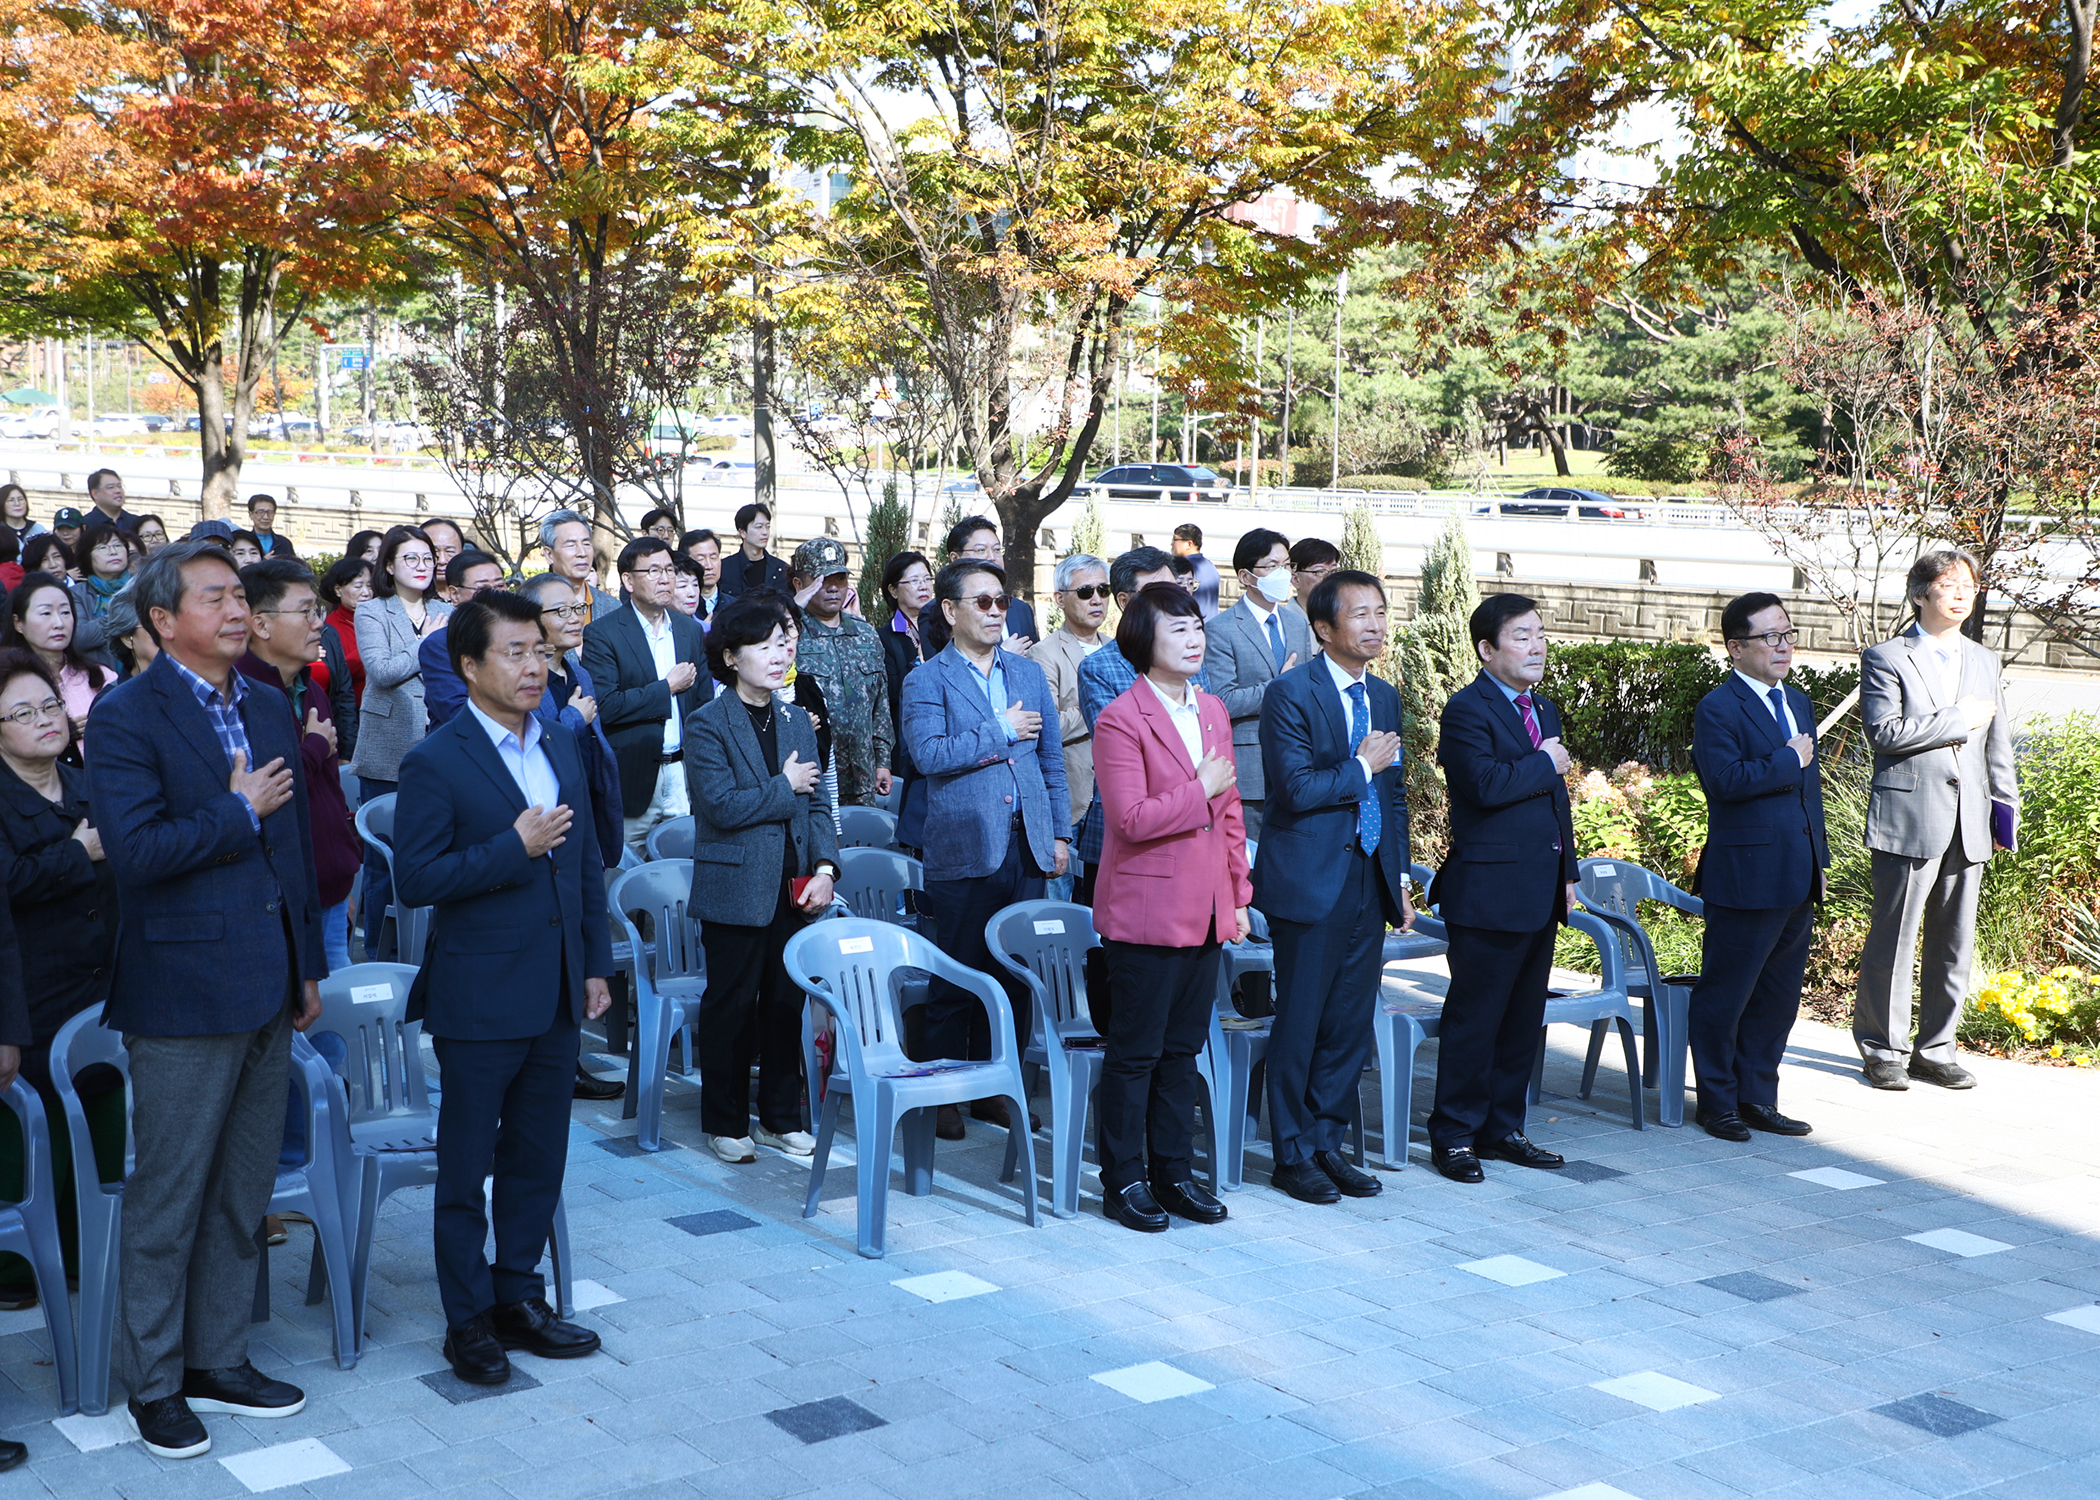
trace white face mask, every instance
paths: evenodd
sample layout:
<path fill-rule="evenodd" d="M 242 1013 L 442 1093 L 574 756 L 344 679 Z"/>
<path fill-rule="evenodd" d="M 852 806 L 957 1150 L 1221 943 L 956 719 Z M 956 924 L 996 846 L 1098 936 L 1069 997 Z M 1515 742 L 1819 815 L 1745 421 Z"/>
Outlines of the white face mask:
<path fill-rule="evenodd" d="M 1292 596 L 1293 591 L 1290 575 L 1285 568 L 1276 568 L 1258 580 L 1258 592 L 1273 606 L 1288 601 Z"/>

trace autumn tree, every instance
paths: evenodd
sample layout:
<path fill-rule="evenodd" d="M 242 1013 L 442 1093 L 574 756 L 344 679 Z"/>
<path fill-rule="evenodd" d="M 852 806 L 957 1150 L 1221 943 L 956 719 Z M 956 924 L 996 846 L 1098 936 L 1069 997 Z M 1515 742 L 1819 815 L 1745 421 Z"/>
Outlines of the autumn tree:
<path fill-rule="evenodd" d="M 122 6 L 69 0 L 0 0 L 0 29 L 10 37 L 8 88 L 0 91 L 0 266 L 0 296 L 47 319 L 72 319 L 140 341 L 194 397 L 199 415 L 204 514 L 222 516 L 237 490 L 257 385 L 281 341 L 318 294 L 363 285 L 387 273 L 390 247 L 378 233 L 392 222 L 402 163 L 392 150 L 412 105 L 407 64 L 444 47 L 454 18 L 362 0 L 275 0 L 267 5 L 148 0 Z"/>

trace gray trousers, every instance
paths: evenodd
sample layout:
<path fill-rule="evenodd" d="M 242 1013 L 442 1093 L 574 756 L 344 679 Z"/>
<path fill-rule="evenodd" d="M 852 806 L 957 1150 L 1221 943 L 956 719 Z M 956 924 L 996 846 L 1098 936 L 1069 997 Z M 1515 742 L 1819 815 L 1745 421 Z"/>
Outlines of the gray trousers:
<path fill-rule="evenodd" d="M 1917 859 L 1872 850 L 1873 905 L 1870 931 L 1862 953 L 1853 1024 L 1854 1039 L 1864 1060 L 1907 1064 L 1912 1057 L 1948 1065 L 1956 1062 L 1955 1036 L 1971 978 L 1977 906 L 1984 864 L 1967 862 L 1958 829 L 1947 852 L 1939 858 Z M 1916 1045 L 1911 1042 L 1911 976 L 1915 962 L 1921 972 Z"/>
<path fill-rule="evenodd" d="M 142 1404 L 180 1392 L 184 1368 L 222 1369 L 246 1362 L 258 1256 L 255 1237 L 273 1194 L 288 1099 L 291 1016 L 288 1007 L 257 1031 L 194 1037 L 125 1036 L 130 1065 L 137 1164 L 125 1187 L 121 1216 L 120 1299 L 115 1366 L 117 1379 Z"/>

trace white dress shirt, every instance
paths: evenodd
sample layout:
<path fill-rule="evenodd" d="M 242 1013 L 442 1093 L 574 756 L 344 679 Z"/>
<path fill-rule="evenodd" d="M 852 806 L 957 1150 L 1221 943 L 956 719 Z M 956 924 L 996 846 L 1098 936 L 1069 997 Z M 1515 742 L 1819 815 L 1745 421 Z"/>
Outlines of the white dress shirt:
<path fill-rule="evenodd" d="M 666 680 L 678 663 L 670 609 L 663 610 L 655 624 L 637 607 L 634 612 L 644 631 L 659 680 Z M 682 745 L 679 704 L 674 693 L 669 716 L 665 722 L 663 749 L 665 754 L 677 753 Z"/>
<path fill-rule="evenodd" d="M 1768 712 L 1772 711 L 1772 703 L 1769 694 L 1773 691 L 1773 687 L 1749 676 L 1738 669 L 1734 673 L 1755 695 Z M 1792 739 L 1802 732 L 1796 726 L 1782 685 L 1781 690 L 1781 708 L 1777 716 L 1783 739 Z"/>
<path fill-rule="evenodd" d="M 526 716 L 523 739 L 482 711 L 470 698 L 467 705 L 474 718 L 488 735 L 497 753 L 529 806 L 549 810 L 560 803 L 559 780 L 542 744 L 543 726 L 535 716 Z"/>
<path fill-rule="evenodd" d="M 1192 684 L 1184 683 L 1182 697 L 1179 701 L 1172 698 L 1147 674 L 1142 679 L 1166 709 L 1188 755 L 1191 771 L 1201 762 L 1204 752 L 1198 698 Z"/>
<path fill-rule="evenodd" d="M 1959 699 L 1962 670 L 1960 636 L 1946 640 L 1926 634 L 1920 625 L 1912 628 L 1920 638 L 1921 663 L 1928 672 L 1937 670 L 1944 705 L 1951 705 Z"/>
<path fill-rule="evenodd" d="M 1329 676 L 1340 698 L 1345 735 L 1353 725 L 1354 703 L 1352 687 L 1360 681 L 1365 685 L 1367 721 L 1369 713 L 1368 670 L 1361 679 L 1353 677 L 1330 657 L 1323 654 L 1321 658 L 1327 668 Z M 1365 756 L 1360 754 L 1354 757 L 1364 773 L 1367 787 L 1372 783 L 1376 775 Z"/>

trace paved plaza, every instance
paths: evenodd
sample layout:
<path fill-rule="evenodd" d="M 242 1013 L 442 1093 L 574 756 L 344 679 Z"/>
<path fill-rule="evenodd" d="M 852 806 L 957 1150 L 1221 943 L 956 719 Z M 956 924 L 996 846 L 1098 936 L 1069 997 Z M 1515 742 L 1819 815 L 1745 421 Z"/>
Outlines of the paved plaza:
<path fill-rule="evenodd" d="M 892 1192 L 887 1260 L 856 1255 L 849 1140 L 814 1219 L 801 1218 L 807 1166 L 764 1151 L 756 1166 L 727 1167 L 702 1150 L 695 1087 L 673 1081 L 662 1154 L 638 1154 L 616 1106 L 576 1106 L 567 1193 L 582 1321 L 604 1334 L 603 1355 L 564 1363 L 519 1356 L 511 1385 L 489 1392 L 459 1384 L 442 1361 L 425 1189 L 389 1201 L 375 1254 L 369 1345 L 354 1372 L 335 1368 L 323 1308 L 302 1306 L 310 1239 L 302 1228 L 273 1260 L 274 1318 L 256 1329 L 255 1362 L 310 1393 L 305 1413 L 280 1423 L 210 1417 L 211 1456 L 175 1463 L 146 1454 L 121 1415 L 53 1421 L 54 1385 L 39 1314 L 0 1318 L 5 1434 L 32 1446 L 31 1466 L 0 1480 L 4 1495 L 194 1500 L 268 1493 L 382 1500 L 556 1500 L 586 1496 L 943 1500 L 960 1496 L 1329 1500 L 1335 1497 L 1696 1500 L 1752 1494 L 1819 1500 L 1900 1500 L 1968 1494 L 2053 1500 L 2100 1495 L 2100 1077 L 1979 1059 L 1977 1091 L 1875 1094 L 1860 1083 L 1848 1036 L 1804 1021 L 1795 1031 L 1780 1103 L 1816 1124 L 1813 1138 L 1727 1145 L 1692 1129 L 1628 1129 L 1623 1078 L 1609 1062 L 1593 1102 L 1574 1100 L 1581 1033 L 1561 1028 L 1531 1135 L 1571 1158 L 1558 1175 L 1490 1163 L 1485 1186 L 1455 1186 L 1427 1171 L 1423 1146 L 1374 1199 L 1305 1207 L 1269 1190 L 1260 1147 L 1226 1225 L 1139 1236 L 1105 1221 L 1091 1174 L 1080 1218 L 1028 1228 L 998 1175 L 1004 1134 L 973 1123 L 967 1143 L 941 1148 L 931 1197 Z M 1422 1055 L 1416 1119 L 1426 1107 L 1434 1046 Z M 1037 1137 L 1047 1201 L 1047 1136 Z"/>

